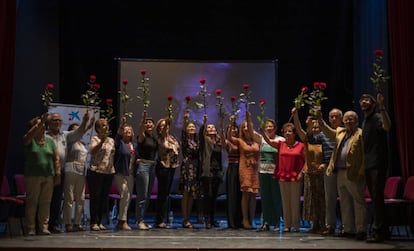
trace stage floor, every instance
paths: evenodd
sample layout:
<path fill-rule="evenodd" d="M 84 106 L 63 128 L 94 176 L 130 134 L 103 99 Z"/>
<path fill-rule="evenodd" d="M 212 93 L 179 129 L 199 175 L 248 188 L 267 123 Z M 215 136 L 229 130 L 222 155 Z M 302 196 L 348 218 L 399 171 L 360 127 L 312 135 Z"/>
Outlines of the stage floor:
<path fill-rule="evenodd" d="M 320 235 L 307 233 L 308 228 L 302 228 L 296 233 L 282 233 L 270 231 L 266 232 L 258 232 L 254 229 L 252 230 L 219 228 L 205 229 L 203 224 L 195 224 L 195 229 L 183 229 L 178 221 L 171 229 L 163 229 L 153 228 L 147 231 L 140 231 L 134 226 L 133 231 L 120 231 L 108 230 L 96 232 L 87 231 L 83 232 L 53 234 L 49 236 L 11 236 L 3 234 L 0 240 L 0 250 L 7 250 L 120 250 L 306 250 L 313 249 L 336 250 L 389 250 L 393 249 L 414 250 L 414 239 L 412 235 L 406 236 L 405 228 L 400 230 L 400 236 L 393 235 L 391 240 L 378 244 L 373 244 L 346 238 L 332 237 L 324 237 Z"/>

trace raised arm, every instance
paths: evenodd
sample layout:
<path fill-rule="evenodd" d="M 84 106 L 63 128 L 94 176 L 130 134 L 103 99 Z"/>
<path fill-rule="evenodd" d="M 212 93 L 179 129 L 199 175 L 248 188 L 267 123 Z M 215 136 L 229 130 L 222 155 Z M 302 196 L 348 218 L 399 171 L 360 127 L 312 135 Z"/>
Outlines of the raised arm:
<path fill-rule="evenodd" d="M 28 145 L 31 142 L 35 135 L 43 129 L 45 128 L 45 123 L 49 114 L 48 113 L 44 113 L 41 117 L 37 117 L 32 119 L 33 123 L 33 125 L 24 136 L 23 139 L 23 141 L 24 145 Z"/>
<path fill-rule="evenodd" d="M 320 111 L 318 111 L 317 116 L 318 121 L 320 125 L 322 131 L 325 135 L 327 137 L 333 140 L 337 139 L 336 138 L 336 129 L 331 128 L 323 119 L 322 112 Z"/>
<path fill-rule="evenodd" d="M 382 126 L 385 131 L 390 131 L 391 127 L 391 121 L 389 115 L 386 110 L 384 104 L 384 98 L 382 94 L 378 92 L 377 97 L 377 101 L 379 110 L 382 117 Z"/>
<path fill-rule="evenodd" d="M 264 128 L 260 128 L 260 132 L 264 140 L 271 146 L 275 148 L 279 148 L 279 145 L 280 141 L 271 141 L 267 134 L 265 132 Z"/>
<path fill-rule="evenodd" d="M 232 126 L 235 122 L 235 116 L 231 116 L 230 119 L 230 125 L 229 125 L 226 133 L 227 137 L 227 139 L 229 143 L 234 145 L 236 142 L 236 141 L 232 135 L 231 132 L 231 124 Z"/>
<path fill-rule="evenodd" d="M 126 118 L 127 117 L 123 116 L 121 117 L 121 121 L 118 129 L 117 132 L 118 135 L 122 135 L 123 133 L 126 122 Z"/>
<path fill-rule="evenodd" d="M 137 139 L 138 143 L 142 143 L 145 137 L 145 125 L 147 114 L 148 113 L 144 110 L 142 113 L 142 116 L 141 121 L 138 128 L 138 134 Z"/>
<path fill-rule="evenodd" d="M 306 140 L 306 131 L 302 128 L 298 113 L 298 112 L 295 106 L 291 111 L 292 115 L 293 115 L 294 125 L 297 129 L 297 131 L 298 135 L 302 142 L 305 142 Z"/>
<path fill-rule="evenodd" d="M 254 129 L 253 130 L 253 125 L 251 117 L 251 113 L 248 111 L 246 111 L 246 118 L 248 130 L 249 135 L 253 135 Z"/>
<path fill-rule="evenodd" d="M 222 149 L 225 149 L 226 145 L 226 139 L 224 129 L 224 121 L 223 117 L 220 117 L 219 120 L 219 129 L 218 136 L 220 137 L 220 141 L 221 143 Z"/>
<path fill-rule="evenodd" d="M 91 119 L 88 112 L 85 112 L 84 117 L 83 115 L 82 121 L 77 130 L 80 130 L 82 133 L 83 134 L 90 129 L 91 129 L 94 123 L 95 119 L 94 115 L 93 117 L 92 115 Z M 87 123 L 89 120 L 89 124 Z"/>

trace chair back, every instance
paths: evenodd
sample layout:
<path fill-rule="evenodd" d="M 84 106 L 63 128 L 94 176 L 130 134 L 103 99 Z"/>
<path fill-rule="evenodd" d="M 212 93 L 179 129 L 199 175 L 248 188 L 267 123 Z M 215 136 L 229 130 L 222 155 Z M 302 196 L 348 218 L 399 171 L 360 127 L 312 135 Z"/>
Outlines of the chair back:
<path fill-rule="evenodd" d="M 371 198 L 370 192 L 369 191 L 368 186 L 365 186 L 364 195 L 365 193 L 365 198 Z"/>
<path fill-rule="evenodd" d="M 26 191 L 24 181 L 24 175 L 22 174 L 16 174 L 14 177 L 15 186 L 16 190 L 16 194 L 19 196 L 25 195 L 26 193 Z"/>
<path fill-rule="evenodd" d="M 109 193 L 112 194 L 119 194 L 116 183 L 113 181 L 111 186 L 110 191 Z"/>
<path fill-rule="evenodd" d="M 404 190 L 403 197 L 405 200 L 414 201 L 414 176 L 409 176 L 404 187 Z"/>
<path fill-rule="evenodd" d="M 158 181 L 156 177 L 155 176 L 152 189 L 151 194 L 151 195 L 155 195 L 155 197 L 158 193 Z"/>
<path fill-rule="evenodd" d="M 89 199 L 90 198 L 90 194 L 88 182 L 86 180 L 85 185 L 85 199 Z"/>
<path fill-rule="evenodd" d="M 401 179 L 401 177 L 399 176 L 391 176 L 387 178 L 384 190 L 384 199 L 393 199 L 397 198 L 397 194 Z"/>
<path fill-rule="evenodd" d="M 1 187 L 0 196 L 9 196 L 10 194 L 10 189 L 8 181 L 8 179 L 4 174 L 2 181 Z"/>

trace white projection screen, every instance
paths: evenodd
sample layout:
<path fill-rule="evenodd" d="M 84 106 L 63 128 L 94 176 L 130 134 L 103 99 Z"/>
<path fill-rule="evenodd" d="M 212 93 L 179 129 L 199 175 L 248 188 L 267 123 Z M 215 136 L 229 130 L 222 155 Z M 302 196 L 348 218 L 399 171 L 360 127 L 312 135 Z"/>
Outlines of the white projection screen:
<path fill-rule="evenodd" d="M 259 123 L 256 116 L 260 115 L 259 100 L 263 99 L 266 103 L 264 116 L 277 119 L 277 80 L 278 76 L 277 69 L 277 60 L 257 61 L 205 61 L 138 59 L 122 58 L 117 59 L 118 63 L 119 91 L 123 88 L 123 80 L 129 80 L 126 86 L 127 92 L 131 99 L 127 104 L 127 111 L 132 113 L 132 118 L 128 118 L 127 122 L 135 126 L 139 123 L 144 106 L 142 101 L 137 97 L 143 97 L 140 89 L 142 76 L 139 70 L 146 69 L 146 75 L 149 79 L 150 105 L 147 110 L 148 116 L 152 117 L 156 123 L 158 119 L 167 116 L 168 96 L 173 96 L 174 118 L 171 128 L 173 134 L 179 138 L 183 115 L 186 108 L 186 96 L 191 96 L 190 109 L 191 119 L 196 121 L 200 126 L 205 109 L 196 107 L 195 102 L 204 100 L 197 94 L 201 89 L 199 79 L 204 78 L 208 95 L 206 98 L 208 123 L 212 123 L 218 126 L 218 110 L 215 90 L 221 88 L 225 112 L 230 114 L 232 110 L 231 96 L 239 97 L 244 84 L 249 84 L 250 101 L 257 103 L 249 106 L 256 130 Z M 245 106 L 241 103 L 237 121 L 239 125 L 245 118 Z M 124 111 L 123 106 L 119 97 L 119 115 Z M 228 116 L 223 123 L 228 125 Z"/>

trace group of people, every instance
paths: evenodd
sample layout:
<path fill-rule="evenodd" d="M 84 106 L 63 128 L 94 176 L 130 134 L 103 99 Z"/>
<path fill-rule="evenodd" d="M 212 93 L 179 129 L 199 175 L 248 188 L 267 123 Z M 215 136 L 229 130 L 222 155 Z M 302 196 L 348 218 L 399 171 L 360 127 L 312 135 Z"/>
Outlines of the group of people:
<path fill-rule="evenodd" d="M 258 231 L 272 231 L 299 232 L 300 218 L 312 222 L 311 234 L 335 235 L 337 222 L 337 198 L 339 198 L 342 226 L 339 236 L 354 237 L 372 242 L 379 242 L 387 238 L 388 231 L 384 217 L 384 203 L 383 192 L 385 184 L 387 163 L 387 136 L 391 123 L 384 106 L 384 97 L 379 93 L 376 98 L 364 93 L 359 101 L 364 117 L 361 128 L 356 111 L 343 112 L 336 108 L 329 111 L 329 125 L 324 120 L 321 112 L 306 119 L 306 129 L 302 128 L 297 109 L 292 109 L 293 123 L 289 122 L 282 125 L 282 136 L 277 135 L 277 121 L 268 118 L 255 131 L 250 112 L 246 111 L 245 120 L 238 126 L 233 115 L 225 127 L 223 118 L 219 118 L 219 127 L 207 122 L 207 115 L 203 116 L 199 130 L 196 121 L 190 119 L 189 110 L 184 113 L 180 141 L 170 132 L 171 120 L 167 118 L 158 119 L 157 123 L 144 111 L 135 137 L 133 125 L 127 124 L 126 117 L 122 117 L 116 135 L 112 139 L 107 119 L 100 119 L 95 121 L 86 112 L 80 124 L 71 124 L 66 132 L 61 130 L 62 119 L 58 113 L 44 114 L 29 121 L 29 131 L 24 135 L 25 165 L 24 173 L 27 192 L 26 216 L 29 235 L 54 233 L 57 229 L 62 193 L 64 197 L 63 218 L 66 232 L 86 230 L 81 224 L 86 185 L 88 185 L 90 196 L 90 231 L 99 231 L 107 229 L 102 221 L 103 211 L 107 206 L 108 194 L 112 183 L 116 184 L 120 197 L 117 229 L 127 231 L 132 229 L 128 222 L 128 211 L 132 195 L 136 194 L 136 223 L 139 230 L 147 230 L 152 227 L 144 221 L 155 177 L 158 181 L 155 222 L 154 227 L 169 228 L 165 221 L 167 201 L 176 172 L 179 168 L 179 189 L 182 193 L 181 208 L 183 218 L 182 227 L 193 228 L 190 218 L 195 200 L 201 200 L 206 229 L 215 227 L 216 198 L 221 184 L 225 177 L 227 197 L 227 220 L 229 228 L 252 229 L 256 208 L 257 194 L 261 197 L 263 221 Z M 374 202 L 373 232 L 371 236 L 367 236 L 367 207 L 364 194 L 367 185 Z M 97 134 L 91 138 L 89 149 L 81 141 L 82 135 L 93 126 Z M 228 169 L 223 173 L 223 151 L 227 152 Z M 75 215 L 72 220 L 72 208 L 76 201 Z M 90 154 L 90 162 L 87 166 L 87 154 Z M 282 230 L 280 222 L 282 217 L 284 224 Z"/>
<path fill-rule="evenodd" d="M 389 237 L 389 232 L 385 217 L 384 192 L 388 162 L 388 150 L 387 133 L 390 129 L 391 125 L 389 116 L 385 109 L 383 95 L 379 92 L 376 98 L 368 94 L 363 94 L 360 98 L 359 103 L 364 116 L 360 128 L 358 114 L 352 110 L 345 112 L 342 116 L 342 111 L 335 108 L 329 112 L 329 125 L 323 119 L 321 111 L 315 116 L 309 116 L 306 121 L 307 130 L 302 129 L 296 108 L 291 110 L 299 137 L 304 144 L 304 164 L 303 196 L 304 200 L 302 212 L 303 219 L 311 221 L 312 225 L 310 232 L 326 235 L 335 234 L 336 222 L 336 206 L 338 198 L 340 207 L 342 228 L 336 235 L 342 237 L 354 237 L 358 240 L 367 240 L 367 242 L 381 242 Z M 365 191 L 366 187 L 373 198 L 373 222 L 368 222 L 367 204 L 365 200 Z M 371 236 L 367 236 L 368 226 L 372 226 Z"/>

